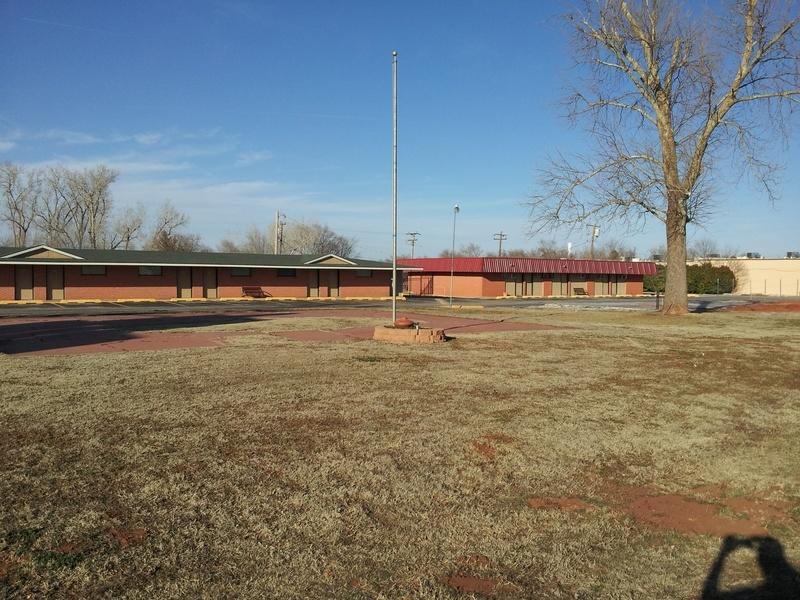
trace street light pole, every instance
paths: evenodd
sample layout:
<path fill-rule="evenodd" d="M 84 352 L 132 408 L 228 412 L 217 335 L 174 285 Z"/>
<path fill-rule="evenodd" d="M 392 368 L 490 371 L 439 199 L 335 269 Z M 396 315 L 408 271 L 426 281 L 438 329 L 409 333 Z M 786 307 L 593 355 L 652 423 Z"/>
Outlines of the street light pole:
<path fill-rule="evenodd" d="M 393 134 L 392 171 L 392 280 L 392 326 L 395 325 L 397 318 L 397 58 L 398 54 L 396 50 L 392 52 L 392 112 Z"/>
<path fill-rule="evenodd" d="M 453 208 L 453 223 L 452 234 L 451 257 L 450 290 L 449 306 L 452 308 L 453 302 L 453 289 L 454 269 L 455 247 L 456 225 L 456 216 L 460 210 L 459 204 L 455 204 Z"/>

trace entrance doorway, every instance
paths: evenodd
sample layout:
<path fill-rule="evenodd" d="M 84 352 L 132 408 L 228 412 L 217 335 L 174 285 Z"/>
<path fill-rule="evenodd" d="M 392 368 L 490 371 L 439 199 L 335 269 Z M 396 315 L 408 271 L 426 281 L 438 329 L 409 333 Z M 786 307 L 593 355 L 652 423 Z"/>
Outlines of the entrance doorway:
<path fill-rule="evenodd" d="M 60 266 L 48 265 L 46 272 L 47 300 L 59 301 L 64 299 L 64 267 Z"/>
<path fill-rule="evenodd" d="M 177 270 L 177 298 L 191 298 L 192 296 L 191 269 L 188 267 L 179 267 Z"/>
<path fill-rule="evenodd" d="M 33 266 L 17 265 L 15 268 L 15 300 L 34 300 L 33 283 Z"/>
<path fill-rule="evenodd" d="M 339 297 L 339 270 L 329 270 L 328 273 L 328 281 L 329 297 Z"/>
<path fill-rule="evenodd" d="M 203 288 L 204 298 L 211 299 L 215 299 L 218 297 L 217 284 L 217 269 L 212 267 L 213 268 L 206 268 L 204 274 L 204 286 Z"/>

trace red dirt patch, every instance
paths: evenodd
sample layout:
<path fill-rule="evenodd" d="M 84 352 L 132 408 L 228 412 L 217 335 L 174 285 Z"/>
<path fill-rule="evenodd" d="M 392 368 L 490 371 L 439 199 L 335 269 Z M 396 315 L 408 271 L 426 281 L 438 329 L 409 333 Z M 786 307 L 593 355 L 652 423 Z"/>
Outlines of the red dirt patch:
<path fill-rule="evenodd" d="M 747 304 L 727 307 L 723 310 L 738 312 L 770 312 L 787 313 L 800 312 L 800 302 L 792 301 L 784 302 L 768 302 Z"/>
<path fill-rule="evenodd" d="M 123 529 L 114 528 L 110 532 L 111 535 L 122 549 L 140 544 L 147 538 L 147 530 L 143 528 Z"/>
<path fill-rule="evenodd" d="M 472 445 L 473 449 L 479 454 L 487 458 L 492 459 L 494 458 L 497 452 L 497 449 L 487 442 L 483 442 L 479 440 L 473 440 Z"/>
<path fill-rule="evenodd" d="M 647 486 L 629 486 L 607 481 L 600 485 L 600 492 L 612 507 L 628 515 L 637 521 L 657 529 L 672 530 L 686 534 L 699 534 L 719 536 L 732 535 L 762 535 L 767 533 L 766 526 L 770 521 L 790 521 L 789 512 L 793 506 L 790 502 L 742 498 L 725 498 L 726 486 L 714 484 L 700 486 L 688 491 L 688 495 L 698 499 L 679 494 L 659 494 L 654 488 Z M 744 515 L 740 518 L 719 514 L 726 508 L 737 515 Z"/>
<path fill-rule="evenodd" d="M 479 454 L 489 459 L 494 459 L 498 450 L 492 442 L 498 443 L 510 443 L 514 441 L 514 438 L 502 433 L 491 433 L 482 436 L 471 443 L 473 449 Z"/>
<path fill-rule="evenodd" d="M 735 519 L 717 514 L 720 506 L 691 500 L 676 494 L 668 494 L 659 496 L 645 496 L 635 499 L 623 510 L 637 521 L 662 529 L 674 530 L 680 533 L 701 534 L 720 536 L 733 535 L 766 535 L 766 529 L 749 519 Z"/>
<path fill-rule="evenodd" d="M 486 596 L 493 596 L 496 590 L 497 583 L 494 579 L 477 577 L 470 575 L 464 575 L 458 574 L 445 577 L 440 580 L 446 585 L 459 592 L 464 593 L 480 594 Z"/>
<path fill-rule="evenodd" d="M 577 498 L 565 497 L 534 497 L 529 499 L 527 503 L 529 507 L 536 509 L 557 510 L 568 512 L 579 511 L 593 511 L 595 507 Z"/>

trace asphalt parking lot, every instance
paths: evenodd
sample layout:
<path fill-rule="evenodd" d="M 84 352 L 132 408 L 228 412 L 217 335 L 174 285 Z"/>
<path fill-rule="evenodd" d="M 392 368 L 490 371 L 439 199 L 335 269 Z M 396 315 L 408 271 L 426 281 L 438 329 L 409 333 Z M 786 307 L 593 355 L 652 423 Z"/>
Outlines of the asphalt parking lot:
<path fill-rule="evenodd" d="M 280 301 L 239 300 L 225 301 L 182 302 L 178 301 L 69 303 L 11 304 L 0 305 L 0 318 L 28 317 L 113 315 L 134 315 L 168 313 L 191 313 L 260 312 L 266 313 L 291 309 L 334 307 L 377 308 L 390 306 L 389 300 L 363 301 L 335 300 L 316 301 L 292 300 Z M 498 299 L 471 299 L 453 298 L 453 304 L 467 308 L 471 306 L 527 308 L 536 309 L 562 309 L 577 310 L 582 309 L 655 311 L 657 300 L 653 297 L 632 298 L 551 298 L 529 299 L 516 298 Z M 778 301 L 786 298 L 719 295 L 690 297 L 690 309 L 695 312 L 711 311 L 728 306 L 760 302 Z M 427 298 L 411 298 L 397 304 L 401 310 L 440 306 L 445 307 L 450 305 L 449 298 Z"/>

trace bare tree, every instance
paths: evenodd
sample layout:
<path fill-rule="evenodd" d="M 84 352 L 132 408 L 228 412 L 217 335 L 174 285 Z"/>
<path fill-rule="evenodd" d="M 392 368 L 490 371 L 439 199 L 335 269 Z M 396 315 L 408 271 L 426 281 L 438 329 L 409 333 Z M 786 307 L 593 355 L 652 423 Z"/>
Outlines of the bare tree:
<path fill-rule="evenodd" d="M 586 0 L 583 9 L 568 16 L 574 32 L 578 62 L 587 68 L 588 77 L 570 99 L 571 117 L 587 117 L 596 147 L 590 156 L 569 159 L 557 155 L 542 175 L 543 191 L 531 200 L 532 233 L 545 228 L 622 218 L 631 226 L 651 216 L 665 223 L 667 247 L 667 278 L 664 314 L 684 314 L 688 309 L 686 278 L 686 226 L 708 215 L 714 161 L 730 154 L 763 185 L 769 197 L 774 197 L 774 166 L 766 161 L 762 151 L 767 133 L 784 132 L 784 118 L 800 98 L 800 54 L 797 30 L 800 22 L 794 2 L 778 0 L 730 0 L 717 14 L 694 14 L 675 0 Z"/>
<path fill-rule="evenodd" d="M 108 222 L 112 206 L 112 200 L 110 188 L 119 174 L 101 164 L 93 169 L 88 169 L 82 172 L 73 174 L 74 180 L 73 184 L 77 191 L 78 204 L 75 210 L 81 218 L 77 221 L 85 224 L 86 240 L 89 248 L 100 248 L 105 247 L 107 242 Z"/>
<path fill-rule="evenodd" d="M 616 240 L 609 240 L 594 248 L 593 257 L 589 249 L 585 249 L 577 255 L 581 258 L 588 259 L 592 258 L 596 259 L 619 260 L 636 256 L 636 249 L 626 245 Z"/>
<path fill-rule="evenodd" d="M 206 247 L 198 235 L 185 233 L 181 231 L 188 223 L 189 219 L 187 215 L 179 211 L 167 200 L 162 206 L 156 217 L 153 229 L 146 245 L 146 249 L 153 250 L 187 252 L 204 251 Z"/>
<path fill-rule="evenodd" d="M 122 212 L 116 219 L 111 230 L 107 246 L 112 249 L 118 249 L 129 250 L 134 248 L 137 240 L 140 239 L 143 233 L 146 217 L 146 212 L 143 206 L 140 205 L 134 208 L 129 207 Z"/>
<path fill-rule="evenodd" d="M 220 252 L 243 253 L 250 253 L 267 254 L 273 252 L 273 246 L 269 232 L 262 231 L 258 227 L 254 226 L 247 230 L 244 236 L 244 240 L 239 242 L 225 238 L 219 243 L 218 248 Z"/>
<path fill-rule="evenodd" d="M 459 247 L 455 252 L 455 257 L 481 257 L 485 254 L 482 248 L 477 243 L 471 242 Z M 440 252 L 439 257 L 451 257 L 451 249 L 445 249 Z"/>
<path fill-rule="evenodd" d="M 41 200 L 37 206 L 35 221 L 36 226 L 42 233 L 47 243 L 54 246 L 80 248 L 83 242 L 78 234 L 82 231 L 80 227 L 75 227 L 74 220 L 75 214 L 72 207 L 78 202 L 71 183 L 72 179 L 68 170 L 62 167 L 49 167 L 45 173 L 44 178 L 44 190 Z"/>
<path fill-rule="evenodd" d="M 535 257 L 548 258 L 557 258 L 566 257 L 568 253 L 566 248 L 558 244 L 553 239 L 548 241 L 540 241 L 539 245 L 530 254 Z"/>
<path fill-rule="evenodd" d="M 112 207 L 110 188 L 117 176 L 116 172 L 102 165 L 80 172 L 58 166 L 49 168 L 45 174 L 44 192 L 41 200 L 37 205 L 35 222 L 50 244 L 74 248 L 101 248 L 107 246 L 108 222 Z"/>
<path fill-rule="evenodd" d="M 22 167 L 10 164 L 2 164 L 0 168 L 0 193 L 2 193 L 2 205 L 0 205 L 0 219 L 8 224 L 11 230 L 11 243 L 16 247 L 26 246 L 34 224 L 36 212 L 42 191 L 42 182 L 41 173 L 37 170 L 33 170 L 26 173 Z"/>
<path fill-rule="evenodd" d="M 699 258 L 707 258 L 719 253 L 717 245 L 715 241 L 707 238 L 696 240 L 687 250 L 687 256 L 694 259 Z"/>
<path fill-rule="evenodd" d="M 287 225 L 283 232 L 283 253 L 316 255 L 333 254 L 345 257 L 353 255 L 356 245 L 356 240 L 337 233 L 328 226 L 317 223 L 309 223 L 295 222 Z M 267 244 L 269 239 L 268 235 Z"/>

